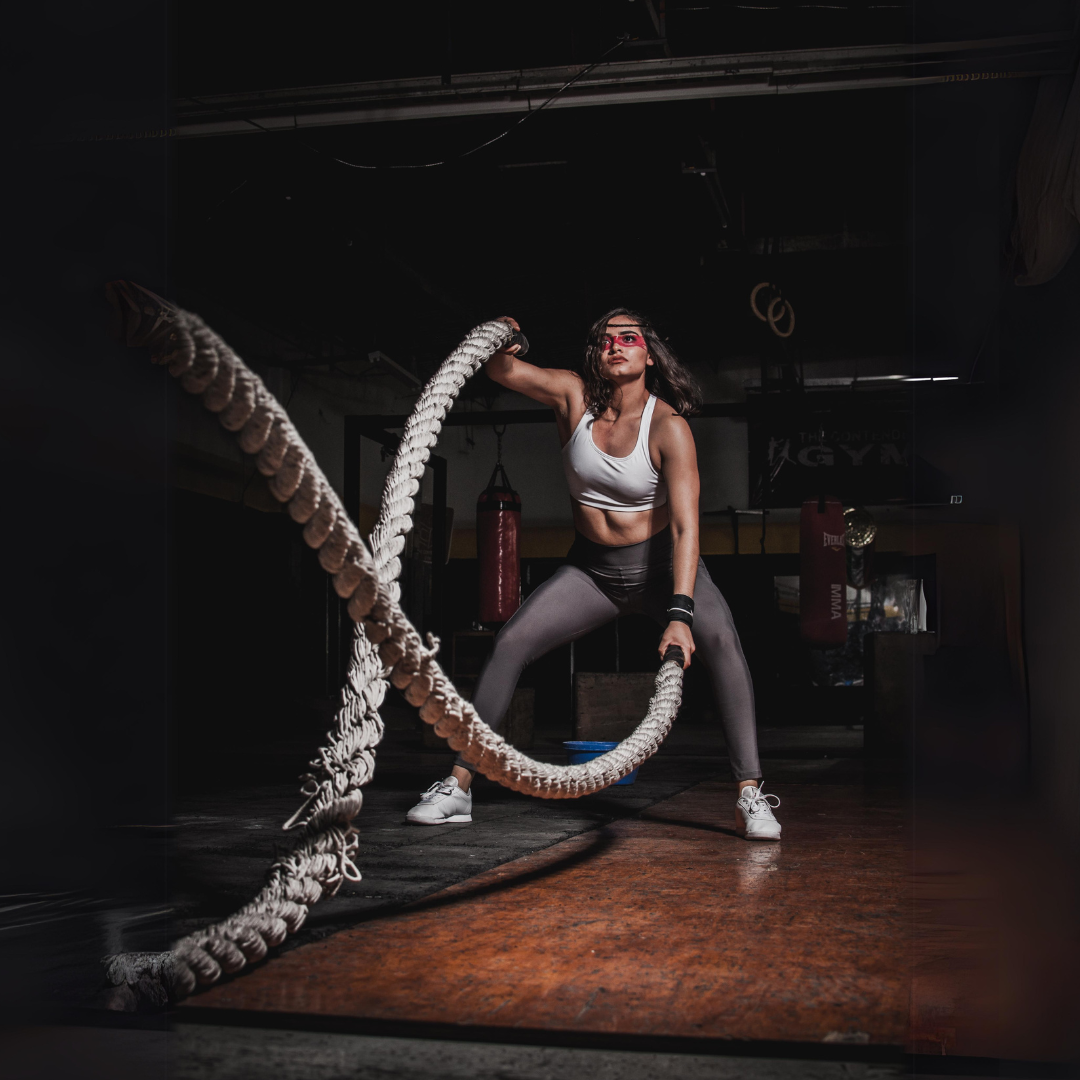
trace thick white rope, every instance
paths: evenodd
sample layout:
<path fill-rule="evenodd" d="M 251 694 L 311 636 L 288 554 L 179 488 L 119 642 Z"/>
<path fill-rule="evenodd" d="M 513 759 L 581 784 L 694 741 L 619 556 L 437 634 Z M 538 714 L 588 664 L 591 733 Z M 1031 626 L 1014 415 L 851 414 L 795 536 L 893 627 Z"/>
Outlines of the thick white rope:
<path fill-rule="evenodd" d="M 498 320 L 477 326 L 439 368 L 414 406 L 389 474 L 369 550 L 283 408 L 254 373 L 197 317 L 130 283 L 116 281 L 109 288 L 128 345 L 151 347 L 153 362 L 164 365 L 238 436 L 241 448 L 254 455 L 272 493 L 303 526 L 304 539 L 318 555 L 357 626 L 349 672 L 333 727 L 304 781 L 305 802 L 283 827 L 301 830 L 293 850 L 270 866 L 267 883 L 254 899 L 229 918 L 179 940 L 167 954 L 124 954 L 106 958 L 108 976 L 113 985 L 165 982 L 174 999 L 262 957 L 303 924 L 310 904 L 361 876 L 354 863 L 357 841 L 352 822 L 362 805 L 361 787 L 374 773 L 374 749 L 384 733 L 379 713 L 387 676 L 430 725 L 488 777 L 512 789 L 546 798 L 574 798 L 612 785 L 655 754 L 671 726 L 681 701 L 682 669 L 679 660 L 665 660 L 657 676 L 656 691 L 643 722 L 619 747 L 583 765 L 558 766 L 532 761 L 491 730 L 459 695 L 435 659 L 438 642 L 429 635 L 426 647 L 398 605 L 400 558 L 423 471 L 444 419 L 467 378 L 511 338 L 510 325 Z"/>

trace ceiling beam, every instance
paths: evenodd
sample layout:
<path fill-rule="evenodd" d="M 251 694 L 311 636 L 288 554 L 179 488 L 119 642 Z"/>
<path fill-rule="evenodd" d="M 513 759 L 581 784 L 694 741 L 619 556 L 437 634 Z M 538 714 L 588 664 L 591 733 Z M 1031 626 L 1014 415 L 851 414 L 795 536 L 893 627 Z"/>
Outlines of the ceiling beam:
<path fill-rule="evenodd" d="M 480 427 L 523 424 L 553 423 L 557 420 L 554 410 L 543 408 L 493 411 L 468 411 L 450 412 L 442 420 L 442 427 Z M 410 418 L 406 415 L 364 414 L 347 414 L 346 419 L 359 425 L 365 435 L 377 439 L 386 433 L 386 429 L 404 428 Z M 730 403 L 708 403 L 700 406 L 693 418 L 743 418 L 748 410 L 744 402 Z"/>
<path fill-rule="evenodd" d="M 550 104 L 552 108 L 906 86 L 928 83 L 1042 75 L 1069 71 L 1071 33 L 1046 33 L 998 39 L 779 51 L 699 57 L 612 61 L 596 66 Z M 408 120 L 521 113 L 535 110 L 584 69 L 584 65 L 456 75 L 447 82 L 437 76 L 180 98 L 176 105 L 176 136 L 188 138 Z"/>

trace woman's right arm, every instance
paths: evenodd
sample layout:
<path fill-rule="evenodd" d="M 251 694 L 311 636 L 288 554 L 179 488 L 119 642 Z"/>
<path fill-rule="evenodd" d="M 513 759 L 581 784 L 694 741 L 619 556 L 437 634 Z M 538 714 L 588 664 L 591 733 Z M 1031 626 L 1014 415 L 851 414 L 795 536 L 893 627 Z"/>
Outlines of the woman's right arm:
<path fill-rule="evenodd" d="M 551 407 L 564 417 L 569 414 L 572 400 L 581 394 L 581 378 L 569 370 L 541 368 L 515 356 L 521 346 L 513 345 L 508 350 L 496 352 L 486 363 L 485 370 L 490 378 L 503 387 L 521 393 L 530 398 Z M 520 330 L 517 320 L 504 316 L 503 320 L 511 324 L 515 330 Z"/>

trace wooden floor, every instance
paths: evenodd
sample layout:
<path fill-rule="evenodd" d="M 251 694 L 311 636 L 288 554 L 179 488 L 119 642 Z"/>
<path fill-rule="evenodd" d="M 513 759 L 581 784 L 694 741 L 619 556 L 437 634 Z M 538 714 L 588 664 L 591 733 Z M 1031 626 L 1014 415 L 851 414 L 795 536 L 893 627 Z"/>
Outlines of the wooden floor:
<path fill-rule="evenodd" d="M 922 801 L 915 816 L 912 890 L 912 1005 L 909 1047 L 914 1053 L 1043 1062 L 1080 1062 L 1080 880 L 1074 846 L 1056 834 L 1053 818 L 1033 801 L 1008 800 L 1006 793 L 993 800 L 970 800 L 965 807 Z M 1080 1065 L 1067 1075 L 1080 1075 Z"/>
<path fill-rule="evenodd" d="M 506 864 L 393 915 L 377 918 L 272 959 L 255 970 L 189 999 L 185 1009 L 236 1009 L 456 1024 L 703 1038 L 865 1042 L 901 1046 L 907 1039 L 911 968 L 909 862 L 904 811 L 898 798 L 852 785 L 784 785 L 783 842 L 747 844 L 731 830 L 735 785 L 706 782 L 623 821 Z"/>

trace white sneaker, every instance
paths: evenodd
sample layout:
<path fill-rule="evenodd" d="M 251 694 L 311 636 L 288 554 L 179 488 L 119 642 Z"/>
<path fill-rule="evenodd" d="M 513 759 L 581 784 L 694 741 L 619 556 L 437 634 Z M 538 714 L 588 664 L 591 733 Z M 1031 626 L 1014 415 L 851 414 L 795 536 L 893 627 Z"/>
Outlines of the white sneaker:
<path fill-rule="evenodd" d="M 760 787 L 747 786 L 740 793 L 736 806 L 736 829 L 746 840 L 779 840 L 781 836 L 781 826 L 774 816 L 772 810 L 780 805 L 779 797 L 771 794 L 767 795 L 762 794 Z M 775 803 L 769 803 L 769 799 L 776 799 Z"/>
<path fill-rule="evenodd" d="M 420 801 L 407 813 L 407 820 L 412 823 L 426 825 L 471 822 L 472 793 L 460 789 L 457 779 L 451 776 L 433 784 L 421 797 Z"/>

